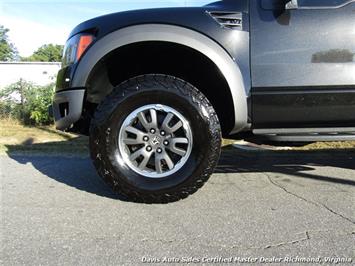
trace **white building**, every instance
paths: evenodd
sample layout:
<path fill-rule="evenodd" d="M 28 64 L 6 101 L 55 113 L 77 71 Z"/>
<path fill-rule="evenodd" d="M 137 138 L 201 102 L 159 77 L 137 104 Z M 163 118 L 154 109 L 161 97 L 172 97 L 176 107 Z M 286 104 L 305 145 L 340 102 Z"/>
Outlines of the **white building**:
<path fill-rule="evenodd" d="M 21 79 L 41 86 L 46 85 L 52 82 L 55 82 L 55 78 L 61 66 L 61 62 L 0 62 L 0 89 L 17 82 Z"/>

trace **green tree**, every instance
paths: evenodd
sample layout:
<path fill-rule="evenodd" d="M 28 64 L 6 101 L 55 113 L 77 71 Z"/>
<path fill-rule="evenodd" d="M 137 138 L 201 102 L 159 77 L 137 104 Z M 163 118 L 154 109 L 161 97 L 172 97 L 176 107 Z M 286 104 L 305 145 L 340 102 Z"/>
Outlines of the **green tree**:
<path fill-rule="evenodd" d="M 9 32 L 9 29 L 6 28 L 2 25 L 0 25 L 0 61 L 9 61 L 16 60 L 18 56 L 18 53 L 14 45 L 9 41 L 7 33 Z"/>
<path fill-rule="evenodd" d="M 62 45 L 46 44 L 44 45 L 37 49 L 30 57 L 26 57 L 20 59 L 23 61 L 28 61 L 53 62 L 60 62 L 61 60 L 64 46 Z"/>
<path fill-rule="evenodd" d="M 54 93 L 54 84 L 50 84 L 46 86 L 36 86 L 21 79 L 21 80 L 11 85 L 0 91 L 0 118 L 15 118 L 21 121 L 25 124 L 43 125 L 52 123 L 53 119 L 48 115 L 48 108 L 51 104 Z M 14 95 L 16 95 L 18 100 L 14 100 Z"/>

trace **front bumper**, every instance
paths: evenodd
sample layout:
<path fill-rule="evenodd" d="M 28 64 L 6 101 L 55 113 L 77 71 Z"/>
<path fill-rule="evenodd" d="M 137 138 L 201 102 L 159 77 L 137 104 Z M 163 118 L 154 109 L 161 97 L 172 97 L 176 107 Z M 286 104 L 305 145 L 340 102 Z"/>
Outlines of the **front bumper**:
<path fill-rule="evenodd" d="M 55 121 L 56 128 L 59 130 L 65 130 L 70 128 L 73 124 L 79 120 L 82 114 L 84 98 L 85 94 L 85 88 L 79 88 L 77 89 L 69 89 L 64 91 L 56 92 L 53 101 L 53 113 Z"/>

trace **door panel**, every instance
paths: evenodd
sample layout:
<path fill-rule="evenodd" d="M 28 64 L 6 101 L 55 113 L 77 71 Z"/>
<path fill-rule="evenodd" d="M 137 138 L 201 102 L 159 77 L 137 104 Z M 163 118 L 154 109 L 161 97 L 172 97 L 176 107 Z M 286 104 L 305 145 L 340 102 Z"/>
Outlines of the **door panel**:
<path fill-rule="evenodd" d="M 355 6 L 355 1 L 343 0 L 326 0 L 318 1 L 297 0 L 306 9 L 284 10 L 268 10 L 261 7 L 261 3 L 268 0 L 251 0 L 251 49 L 252 87 L 252 108 L 253 122 L 256 127 L 263 127 L 280 122 L 283 126 L 304 126 L 299 123 L 321 126 L 336 123 L 350 123 L 355 122 Z M 352 115 L 344 115 L 341 106 L 346 106 L 346 111 L 352 111 Z M 296 107 L 297 115 L 293 112 L 289 112 L 291 106 Z M 274 3 L 279 0 L 269 0 Z M 271 105 L 279 102 L 278 106 Z"/>

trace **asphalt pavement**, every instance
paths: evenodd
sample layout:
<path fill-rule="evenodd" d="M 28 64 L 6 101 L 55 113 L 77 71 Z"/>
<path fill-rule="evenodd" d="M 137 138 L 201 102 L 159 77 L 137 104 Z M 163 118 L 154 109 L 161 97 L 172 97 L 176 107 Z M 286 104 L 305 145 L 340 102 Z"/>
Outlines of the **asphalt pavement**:
<path fill-rule="evenodd" d="M 268 262 L 277 265 L 310 265 L 319 262 L 326 264 L 355 265 L 355 151 L 302 152 L 288 151 L 248 151 L 228 148 L 223 151 L 218 168 L 205 186 L 195 194 L 184 200 L 168 204 L 138 204 L 122 200 L 111 192 L 97 175 L 88 158 L 58 156 L 0 155 L 1 193 L 1 265 L 135 265 L 168 262 L 172 265 L 182 263 L 229 265 L 251 263 L 257 265 Z"/>

